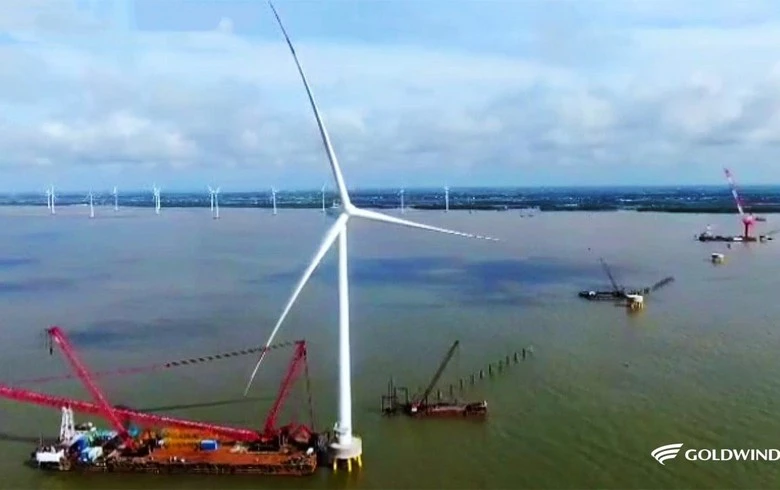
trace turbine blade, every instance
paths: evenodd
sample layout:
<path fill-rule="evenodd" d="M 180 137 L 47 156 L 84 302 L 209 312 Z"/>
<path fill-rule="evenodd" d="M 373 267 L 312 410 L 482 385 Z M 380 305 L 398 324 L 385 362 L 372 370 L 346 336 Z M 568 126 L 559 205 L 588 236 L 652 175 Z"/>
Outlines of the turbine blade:
<path fill-rule="evenodd" d="M 437 227 L 399 218 L 374 211 L 360 208 L 354 208 L 350 210 L 350 215 L 374 221 L 399 225 L 414 228 L 461 236 L 470 238 L 474 238 L 493 241 L 500 241 L 497 238 L 468 233 Z"/>
<path fill-rule="evenodd" d="M 340 232 L 344 229 L 349 217 L 347 214 L 341 214 L 336 221 L 327 232 L 319 248 L 301 277 L 271 333 L 253 370 L 244 392 L 244 396 L 248 395 L 249 390 L 267 350 L 267 348 L 273 341 L 279 329 L 292 307 L 313 273 L 319 265 L 327 252 L 336 240 Z"/>
<path fill-rule="evenodd" d="M 269 0 L 269 4 L 288 45 L 307 93 L 310 104 L 315 116 L 324 147 L 327 153 L 340 197 L 345 208 L 350 208 L 351 202 L 344 180 L 341 169 L 330 139 L 328 132 L 322 119 L 317 105 L 302 67 L 292 43 L 276 10 L 272 2 Z"/>

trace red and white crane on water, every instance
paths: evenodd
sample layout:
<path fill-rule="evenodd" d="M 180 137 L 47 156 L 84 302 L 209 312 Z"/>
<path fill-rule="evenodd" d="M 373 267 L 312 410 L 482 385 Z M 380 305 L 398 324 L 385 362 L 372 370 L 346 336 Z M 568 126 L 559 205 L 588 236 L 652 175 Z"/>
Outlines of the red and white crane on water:
<path fill-rule="evenodd" d="M 752 213 L 745 213 L 743 203 L 737 191 L 737 188 L 733 178 L 733 175 L 728 168 L 724 168 L 724 172 L 729 185 L 744 227 L 743 238 L 748 240 L 750 237 L 750 228 L 758 221 L 766 221 L 765 218 L 756 216 Z"/>
<path fill-rule="evenodd" d="M 294 341 L 294 353 L 286 374 L 279 389 L 278 395 L 266 418 L 262 430 L 231 427 L 218 424 L 186 420 L 123 408 L 110 405 L 90 373 L 78 357 L 60 327 L 51 327 L 47 330 L 50 340 L 59 347 L 68 362 L 94 399 L 94 403 L 39 393 L 6 385 L 0 385 L 0 397 L 12 400 L 58 409 L 69 407 L 75 411 L 102 417 L 111 423 L 118 435 L 126 445 L 133 446 L 133 441 L 126 428 L 127 422 L 132 421 L 142 424 L 160 427 L 171 427 L 208 432 L 231 440 L 248 442 L 271 439 L 278 436 L 277 420 L 283 406 L 298 376 L 304 371 L 308 378 L 307 352 L 305 341 Z M 265 348 L 237 350 L 229 353 L 158 364 L 147 367 L 132 368 L 102 373 L 103 375 L 112 374 L 127 374 L 157 369 L 176 367 L 252 353 Z M 71 378 L 75 376 L 60 376 L 27 381 L 40 382 Z M 309 427 L 301 426 L 297 428 L 312 432 Z M 53 352 L 52 345 L 49 352 Z"/>

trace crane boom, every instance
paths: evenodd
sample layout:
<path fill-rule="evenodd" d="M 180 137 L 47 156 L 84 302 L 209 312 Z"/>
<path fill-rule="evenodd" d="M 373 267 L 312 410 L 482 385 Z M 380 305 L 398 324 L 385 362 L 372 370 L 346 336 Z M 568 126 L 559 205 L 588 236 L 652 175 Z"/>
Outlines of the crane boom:
<path fill-rule="evenodd" d="M 614 278 L 608 265 L 604 259 L 600 257 L 599 259 L 601 263 L 603 268 L 608 276 L 609 279 L 613 288 L 613 291 L 616 293 L 620 291 L 620 288 L 616 282 Z"/>
<path fill-rule="evenodd" d="M 59 347 L 66 359 L 71 365 L 102 411 L 104 415 L 111 423 L 124 442 L 131 443 L 132 440 L 129 435 L 127 430 L 119 419 L 113 408 L 108 402 L 99 388 L 92 378 L 85 366 L 81 362 L 62 331 L 59 327 L 53 326 L 47 330 L 50 337 Z"/>
<path fill-rule="evenodd" d="M 185 420 L 120 408 L 112 407 L 111 412 L 117 417 L 123 417 L 140 423 L 153 424 L 163 427 L 176 427 L 184 429 L 203 431 L 231 438 L 237 441 L 254 441 L 259 439 L 259 434 L 253 430 L 228 427 L 209 423 Z M 98 404 L 56 396 L 48 395 L 26 390 L 0 385 L 0 397 L 12 400 L 59 409 L 63 407 L 69 407 L 79 412 L 102 417 L 107 416 L 104 408 Z"/>
<path fill-rule="evenodd" d="M 743 217 L 745 216 L 743 203 L 737 191 L 736 185 L 734 181 L 733 176 L 731 172 L 728 168 L 724 168 L 724 173 L 729 184 L 731 192 L 736 204 L 739 214 Z"/>
<path fill-rule="evenodd" d="M 421 396 L 416 399 L 415 403 L 418 403 L 426 401 L 454 354 L 459 344 L 459 340 L 455 340 L 443 359 L 429 384 Z"/>
<path fill-rule="evenodd" d="M 744 204 L 737 191 L 737 188 L 731 172 L 728 168 L 724 168 L 724 172 L 730 187 L 732 195 L 735 201 L 744 227 L 743 236 L 747 239 L 750 235 L 750 229 L 753 225 L 755 221 L 765 221 L 765 219 L 754 216 L 752 212 L 747 215 L 744 211 Z"/>
<path fill-rule="evenodd" d="M 93 380 L 92 375 L 79 359 L 60 327 L 55 326 L 47 329 L 48 336 L 59 346 L 67 360 L 90 392 L 96 403 L 94 403 L 47 395 L 5 385 L 0 385 L 0 397 L 55 408 L 69 407 L 77 411 L 99 416 L 108 420 L 113 426 L 119 435 L 128 445 L 132 445 L 133 441 L 125 427 L 127 419 L 142 423 L 204 431 L 230 438 L 237 441 L 257 441 L 264 437 L 276 435 L 276 424 L 279 413 L 295 381 L 300 374 L 302 366 L 306 366 L 307 349 L 304 340 L 294 341 L 295 348 L 292 360 L 280 387 L 278 395 L 266 419 L 263 433 L 249 429 L 242 429 L 202 422 L 191 421 L 137 411 L 124 407 L 111 406 Z M 272 349 L 292 344 L 288 343 L 254 349 L 248 349 L 225 354 L 152 365 L 152 369 L 186 365 L 255 352 L 259 350 Z M 150 369 L 146 368 L 132 368 L 110 372 L 124 374 Z M 37 381 L 46 381 L 59 378 L 44 378 Z"/>
<path fill-rule="evenodd" d="M 264 424 L 264 434 L 269 435 L 273 434 L 276 430 L 276 421 L 283 405 L 286 400 L 295 381 L 300 374 L 301 368 L 306 361 L 307 352 L 305 341 L 297 341 L 296 344 L 294 354 L 284 378 L 283 379 L 277 397 L 268 414 Z"/>

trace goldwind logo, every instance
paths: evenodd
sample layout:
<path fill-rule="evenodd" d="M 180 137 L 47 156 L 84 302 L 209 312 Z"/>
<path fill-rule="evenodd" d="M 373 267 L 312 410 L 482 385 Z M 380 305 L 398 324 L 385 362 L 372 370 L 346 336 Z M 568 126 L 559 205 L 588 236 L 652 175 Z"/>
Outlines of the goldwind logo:
<path fill-rule="evenodd" d="M 691 448 L 684 451 L 684 458 L 689 461 L 717 462 L 724 461 L 780 461 L 780 449 L 699 449 Z M 665 461 L 676 458 L 682 448 L 683 443 L 675 443 L 658 447 L 651 452 L 651 456 L 658 461 L 661 465 L 665 465 Z"/>
<path fill-rule="evenodd" d="M 683 445 L 682 443 L 675 443 L 662 446 L 657 448 L 651 452 L 651 456 L 657 460 L 661 465 L 665 465 L 664 461 L 675 458 L 679 452 Z"/>

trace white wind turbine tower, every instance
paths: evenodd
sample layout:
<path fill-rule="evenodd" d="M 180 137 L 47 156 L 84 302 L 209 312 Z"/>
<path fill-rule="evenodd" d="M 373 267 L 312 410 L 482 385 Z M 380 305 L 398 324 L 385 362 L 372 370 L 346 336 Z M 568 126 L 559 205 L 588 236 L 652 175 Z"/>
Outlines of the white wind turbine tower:
<path fill-rule="evenodd" d="M 277 204 L 276 197 L 277 191 L 276 189 L 272 187 L 271 190 L 271 197 L 273 209 L 273 215 L 277 215 Z"/>
<path fill-rule="evenodd" d="M 112 192 L 112 194 L 114 198 L 114 211 L 117 212 L 118 210 L 118 191 L 117 186 L 114 186 Z"/>
<path fill-rule="evenodd" d="M 323 184 L 323 185 L 321 189 L 322 207 L 322 213 L 324 214 L 326 213 L 325 198 L 325 193 L 326 185 L 328 184 Z"/>
<path fill-rule="evenodd" d="M 49 189 L 47 192 L 48 196 L 49 194 L 50 204 L 49 208 L 52 215 L 56 214 L 55 204 L 56 196 L 55 192 L 54 187 L 53 185 L 50 185 Z"/>
<path fill-rule="evenodd" d="M 213 188 L 209 185 L 208 188 L 210 195 L 211 209 L 212 217 L 215 219 L 219 219 L 219 210 L 218 195 L 220 191 L 220 187 Z"/>
<path fill-rule="evenodd" d="M 160 193 L 161 189 L 154 184 L 153 185 L 152 189 L 153 193 L 154 205 L 155 209 L 155 213 L 159 215 L 160 213 L 161 208 Z"/>
<path fill-rule="evenodd" d="M 52 195 L 50 187 L 45 190 L 45 192 L 47 199 L 47 209 L 50 210 L 51 210 L 52 206 L 52 199 L 51 197 Z"/>
<path fill-rule="evenodd" d="M 287 315 L 309 279 L 327 252 L 338 238 L 339 245 L 338 277 L 339 285 L 339 397 L 338 421 L 335 426 L 336 440 L 330 445 L 335 461 L 346 461 L 349 469 L 354 459 L 361 466 L 362 440 L 352 434 L 352 420 L 349 299 L 347 239 L 347 224 L 351 218 L 360 218 L 372 221 L 474 238 L 488 238 L 413 222 L 370 210 L 359 208 L 352 203 L 334 150 L 310 88 L 292 44 L 273 5 L 269 2 L 271 8 L 281 29 L 297 67 L 299 74 L 307 93 L 330 164 L 341 204 L 337 219 L 327 232 L 311 262 L 303 273 L 265 345 L 270 345 Z M 245 397 L 268 349 L 264 349 L 254 369 L 244 392 Z"/>
<path fill-rule="evenodd" d="M 95 218 L 94 205 L 93 193 L 91 189 L 87 194 L 86 198 L 88 201 L 90 214 L 89 215 L 90 218 Z"/>
<path fill-rule="evenodd" d="M 450 190 L 449 186 L 445 186 L 444 188 L 445 194 L 445 212 L 448 212 L 449 210 L 449 190 Z"/>
<path fill-rule="evenodd" d="M 401 214 L 405 214 L 405 201 L 404 203 L 405 190 L 402 188 L 399 192 L 400 200 L 400 204 Z"/>

